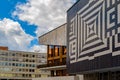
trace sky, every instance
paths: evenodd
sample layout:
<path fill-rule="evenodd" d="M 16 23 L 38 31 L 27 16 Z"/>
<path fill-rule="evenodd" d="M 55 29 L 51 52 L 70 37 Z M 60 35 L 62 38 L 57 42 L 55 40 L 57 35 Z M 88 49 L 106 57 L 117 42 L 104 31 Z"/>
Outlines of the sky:
<path fill-rule="evenodd" d="M 66 21 L 66 11 L 74 4 L 76 0 L 0 0 L 0 46 L 5 46 L 9 47 L 9 50 L 27 51 L 34 52 L 34 51 L 38 51 L 42 53 L 45 53 L 46 51 L 46 46 L 42 45 L 38 42 L 38 37 L 43 34 L 46 33 L 51 30 L 65 23 Z"/>

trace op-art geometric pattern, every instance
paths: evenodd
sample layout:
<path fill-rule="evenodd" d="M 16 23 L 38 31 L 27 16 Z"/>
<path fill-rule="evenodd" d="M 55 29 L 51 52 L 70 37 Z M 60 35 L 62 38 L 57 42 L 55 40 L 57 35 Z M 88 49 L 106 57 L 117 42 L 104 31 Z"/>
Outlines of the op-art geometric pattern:
<path fill-rule="evenodd" d="M 85 60 L 92 60 L 96 57 L 97 57 L 111 53 L 112 53 L 112 56 L 120 55 L 120 0 L 90 0 L 88 4 L 83 7 L 83 8 L 78 11 L 76 15 L 70 22 L 69 37 L 69 51 L 70 63 L 73 63 Z"/>

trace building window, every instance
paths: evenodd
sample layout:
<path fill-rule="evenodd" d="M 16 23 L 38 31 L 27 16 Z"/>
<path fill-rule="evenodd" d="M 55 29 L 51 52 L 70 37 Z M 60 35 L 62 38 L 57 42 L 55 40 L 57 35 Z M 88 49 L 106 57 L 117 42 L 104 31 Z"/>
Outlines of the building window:
<path fill-rule="evenodd" d="M 28 54 L 26 54 L 26 57 L 28 57 Z"/>
<path fill-rule="evenodd" d="M 35 64 L 31 64 L 32 67 L 35 67 Z"/>
<path fill-rule="evenodd" d="M 11 63 L 9 63 L 9 66 L 11 66 Z"/>
<path fill-rule="evenodd" d="M 25 64 L 23 64 L 23 67 L 25 67 Z"/>
<path fill-rule="evenodd" d="M 38 76 L 41 77 L 41 75 Z"/>
<path fill-rule="evenodd" d="M 12 56 L 15 56 L 15 53 L 13 53 Z"/>
<path fill-rule="evenodd" d="M 62 62 L 64 66 L 66 63 L 66 58 L 62 58 Z"/>
<path fill-rule="evenodd" d="M 29 76 L 30 77 L 32 77 L 30 73 Z"/>
<path fill-rule="evenodd" d="M 54 62 L 55 67 L 56 66 L 61 64 L 60 61 L 60 59 L 55 59 Z"/>
<path fill-rule="evenodd" d="M 18 63 L 16 63 L 16 66 L 18 66 Z"/>
<path fill-rule="evenodd" d="M 24 53 L 23 56 L 24 57 L 25 57 Z"/>
<path fill-rule="evenodd" d="M 25 74 L 22 74 L 23 77 L 26 77 Z"/>
<path fill-rule="evenodd" d="M 53 57 L 54 55 L 54 46 L 50 45 L 48 49 L 48 57 Z"/>
<path fill-rule="evenodd" d="M 15 63 L 12 63 L 12 66 L 15 66 Z"/>
<path fill-rule="evenodd" d="M 32 61 L 35 62 L 35 60 Z"/>
<path fill-rule="evenodd" d="M 21 72 L 21 69 L 19 69 L 19 72 Z"/>
<path fill-rule="evenodd" d="M 51 60 L 49 61 L 48 62 L 48 66 L 53 66 L 53 61 Z"/>
<path fill-rule="evenodd" d="M 28 64 L 26 64 L 26 67 L 28 67 Z"/>
<path fill-rule="evenodd" d="M 34 72 L 34 69 L 31 69 L 31 72 Z"/>
<path fill-rule="evenodd" d="M 28 62 L 28 59 L 26 59 L 26 62 Z"/>
<path fill-rule="evenodd" d="M 59 46 L 55 46 L 55 56 L 59 56 Z"/>
<path fill-rule="evenodd" d="M 33 59 L 35 56 L 36 55 L 32 55 Z"/>

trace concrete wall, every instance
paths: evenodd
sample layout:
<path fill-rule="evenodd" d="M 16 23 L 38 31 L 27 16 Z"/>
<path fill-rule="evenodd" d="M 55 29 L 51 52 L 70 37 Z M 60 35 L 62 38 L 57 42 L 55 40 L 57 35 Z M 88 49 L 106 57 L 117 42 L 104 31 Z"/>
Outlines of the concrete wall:
<path fill-rule="evenodd" d="M 66 76 L 62 77 L 64 76 L 58 77 L 54 77 L 42 78 L 35 78 L 31 80 L 83 80 L 83 76 L 81 75 L 77 76 L 79 75 L 75 76 Z"/>
<path fill-rule="evenodd" d="M 47 45 L 65 45 L 66 47 L 66 33 L 67 35 L 66 30 L 66 25 L 68 24 L 64 24 L 55 29 L 39 37 L 39 40 L 40 44 Z"/>

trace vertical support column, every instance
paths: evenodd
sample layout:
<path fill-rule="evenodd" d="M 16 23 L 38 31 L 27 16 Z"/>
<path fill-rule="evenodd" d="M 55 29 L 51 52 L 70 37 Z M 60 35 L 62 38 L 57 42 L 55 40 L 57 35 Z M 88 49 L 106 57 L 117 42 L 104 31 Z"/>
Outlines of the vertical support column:
<path fill-rule="evenodd" d="M 55 46 L 53 46 L 52 51 L 52 52 L 51 55 L 52 53 L 52 58 L 56 57 L 55 56 Z"/>
<path fill-rule="evenodd" d="M 53 78 L 54 74 L 54 70 L 51 70 L 51 75 Z"/>
<path fill-rule="evenodd" d="M 48 65 L 48 61 L 49 53 L 49 45 L 47 45 L 47 63 Z"/>
<path fill-rule="evenodd" d="M 59 53 L 60 52 L 59 54 L 60 58 L 60 63 L 62 63 L 62 55 L 63 53 L 62 48 L 64 47 L 60 46 L 59 51 L 60 49 Z"/>
<path fill-rule="evenodd" d="M 103 73 L 99 73 L 99 80 L 103 80 L 103 76 L 102 78 Z"/>
<path fill-rule="evenodd" d="M 53 46 L 52 53 L 51 52 L 52 56 L 52 66 L 56 65 L 55 64 L 54 58 L 55 56 L 55 46 Z"/>
<path fill-rule="evenodd" d="M 112 77 L 111 72 L 108 72 L 108 80 L 113 80 L 111 79 Z"/>
<path fill-rule="evenodd" d="M 54 76 L 56 76 L 56 70 L 54 70 Z"/>

